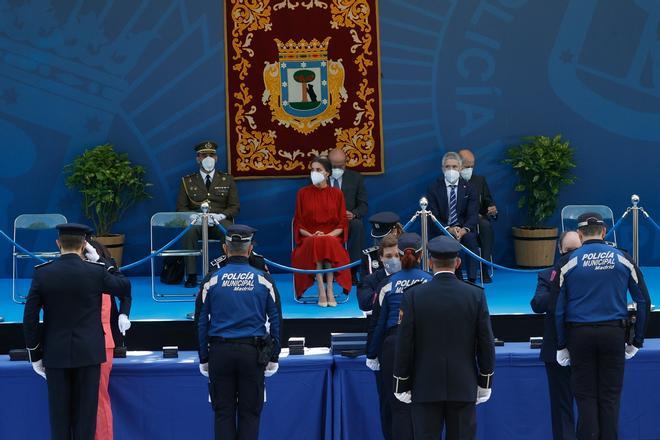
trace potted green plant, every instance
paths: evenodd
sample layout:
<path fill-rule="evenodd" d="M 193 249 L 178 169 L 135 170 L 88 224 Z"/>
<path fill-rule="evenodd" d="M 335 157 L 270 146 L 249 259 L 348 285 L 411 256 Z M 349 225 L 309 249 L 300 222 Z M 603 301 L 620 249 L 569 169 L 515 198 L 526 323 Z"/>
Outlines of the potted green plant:
<path fill-rule="evenodd" d="M 82 195 L 84 214 L 92 223 L 98 240 L 107 246 L 117 263 L 121 264 L 125 234 L 113 234 L 111 230 L 114 224 L 119 221 L 127 210 L 137 202 L 152 197 L 147 193 L 147 188 L 152 185 L 144 181 L 145 168 L 141 166 L 132 164 L 128 158 L 128 154 L 116 152 L 111 144 L 107 143 L 86 150 L 71 163 L 64 167 L 64 171 L 68 176 L 66 180 L 67 188 L 78 189 Z"/>
<path fill-rule="evenodd" d="M 524 137 L 525 143 L 508 149 L 504 162 L 512 166 L 518 178 L 514 191 L 523 193 L 518 203 L 519 208 L 526 208 L 528 225 L 513 228 L 514 244 L 517 265 L 527 267 L 544 267 L 552 265 L 554 259 L 555 247 L 558 231 L 557 227 L 548 227 L 543 224 L 556 210 L 557 199 L 561 186 L 573 183 L 575 178 L 569 175 L 570 170 L 575 167 L 573 151 L 568 141 L 563 141 L 560 134 L 553 137 L 541 136 Z"/>

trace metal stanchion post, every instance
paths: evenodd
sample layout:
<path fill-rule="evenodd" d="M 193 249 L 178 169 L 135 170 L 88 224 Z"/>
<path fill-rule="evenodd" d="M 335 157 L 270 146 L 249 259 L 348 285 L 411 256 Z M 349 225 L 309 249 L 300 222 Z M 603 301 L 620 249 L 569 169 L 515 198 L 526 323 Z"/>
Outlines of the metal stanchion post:
<path fill-rule="evenodd" d="M 423 270 L 427 271 L 429 270 L 428 251 L 427 244 L 428 246 L 428 216 L 429 212 L 427 209 L 428 205 L 428 201 L 426 197 L 422 197 L 419 202 L 421 210 L 420 212 L 421 216 L 420 224 L 421 226 L 421 233 L 423 249 L 422 254 L 422 264 Z"/>
<path fill-rule="evenodd" d="M 632 209 L 632 256 L 635 263 L 639 266 L 639 235 L 639 206 L 638 206 L 640 199 L 638 195 L 634 194 L 631 197 L 632 206 L 631 211 Z"/>
<path fill-rule="evenodd" d="M 206 201 L 201 204 L 202 216 L 202 277 L 206 277 L 208 273 L 209 258 L 208 257 L 208 235 L 209 203 Z"/>

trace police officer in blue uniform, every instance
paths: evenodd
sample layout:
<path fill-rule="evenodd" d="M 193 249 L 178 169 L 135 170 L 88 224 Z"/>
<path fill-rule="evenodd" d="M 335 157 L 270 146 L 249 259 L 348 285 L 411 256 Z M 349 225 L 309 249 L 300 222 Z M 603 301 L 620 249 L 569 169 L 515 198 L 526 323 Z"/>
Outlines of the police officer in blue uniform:
<path fill-rule="evenodd" d="M 281 318 L 276 302 L 277 298 L 273 281 L 269 274 L 251 267 L 247 261 L 252 248 L 251 240 L 255 230 L 245 225 L 233 225 L 228 228 L 223 248 L 228 258 L 228 264 L 217 272 L 203 285 L 203 303 L 198 324 L 200 371 L 210 379 L 209 390 L 215 417 L 215 439 L 257 439 L 264 396 L 264 375 L 268 377 L 277 372 L 280 347 L 280 328 Z"/>
<path fill-rule="evenodd" d="M 559 295 L 555 312 L 558 342 L 557 361 L 560 365 L 571 365 L 571 379 L 579 413 L 578 439 L 617 439 L 620 399 L 624 374 L 624 361 L 633 357 L 642 346 L 650 308 L 649 296 L 641 273 L 629 255 L 608 245 L 604 240 L 606 227 L 602 217 L 596 213 L 586 213 L 578 216 L 578 232 L 583 243 L 582 247 L 561 259 L 559 267 Z M 637 307 L 637 319 L 635 325 L 635 336 L 631 345 L 624 342 L 628 314 L 627 299 L 628 290 Z"/>
<path fill-rule="evenodd" d="M 385 429 L 384 435 L 386 439 L 390 438 L 400 440 L 413 439 L 412 421 L 409 406 L 395 399 L 392 388 L 392 381 L 396 335 L 399 319 L 399 310 L 401 301 L 407 289 L 415 285 L 429 281 L 433 276 L 419 268 L 422 246 L 421 237 L 415 233 L 405 233 L 398 239 L 398 248 L 401 254 L 400 265 L 379 286 L 377 299 L 374 303 L 372 320 L 375 324 L 367 349 L 367 367 L 375 371 L 381 369 L 381 414 L 381 424 Z"/>
<path fill-rule="evenodd" d="M 360 309 L 367 312 L 371 310 L 373 300 L 376 289 L 379 284 L 388 274 L 384 267 L 383 258 L 383 253 L 380 244 L 383 238 L 390 234 L 394 234 L 396 238 L 403 233 L 399 216 L 395 213 L 387 211 L 374 214 L 369 219 L 372 228 L 371 235 L 378 244 L 363 250 L 362 263 L 360 267 L 360 280 L 358 284 L 357 291 L 358 301 Z"/>
<path fill-rule="evenodd" d="M 33 369 L 47 380 L 51 431 L 51 439 L 93 439 L 95 433 L 100 375 L 100 364 L 106 361 L 104 335 L 100 316 L 103 292 L 120 297 L 131 297 L 130 281 L 119 274 L 111 274 L 104 264 L 84 260 L 86 225 L 69 223 L 56 226 L 59 232 L 57 243 L 62 255 L 58 259 L 36 266 L 24 311 L 23 323 L 24 335 Z M 39 330 L 39 315 L 43 308 L 43 329 Z"/>
<path fill-rule="evenodd" d="M 570 382 L 571 370 L 569 366 L 563 367 L 556 362 L 557 338 L 554 313 L 560 286 L 556 282 L 559 273 L 554 267 L 539 272 L 535 294 L 531 302 L 532 310 L 536 313 L 545 313 L 543 341 L 540 353 L 540 359 L 544 362 L 547 376 L 550 400 L 553 440 L 576 440 L 574 409 L 574 400 Z M 560 236 L 558 245 L 561 256 L 567 255 L 582 245 L 578 235 L 576 231 L 566 231 Z"/>
<path fill-rule="evenodd" d="M 476 438 L 476 416 L 475 405 L 487 401 L 491 394 L 491 386 L 495 363 L 494 341 L 487 304 L 483 289 L 475 285 L 463 282 L 456 277 L 455 271 L 460 265 L 460 244 L 452 238 L 441 236 L 429 241 L 428 248 L 431 256 L 430 260 L 434 275 L 432 280 L 409 289 L 403 297 L 401 304 L 394 363 L 393 386 L 395 397 L 405 403 L 412 403 L 411 409 L 415 439 L 434 440 L 441 438 L 442 430 L 446 427 L 446 440 Z"/>

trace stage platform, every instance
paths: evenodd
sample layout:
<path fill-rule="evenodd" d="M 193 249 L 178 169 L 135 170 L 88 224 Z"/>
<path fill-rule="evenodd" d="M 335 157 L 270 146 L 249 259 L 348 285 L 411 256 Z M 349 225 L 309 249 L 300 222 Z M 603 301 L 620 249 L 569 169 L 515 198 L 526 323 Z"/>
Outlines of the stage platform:
<path fill-rule="evenodd" d="M 155 302 L 151 296 L 150 277 L 131 277 L 133 288 L 133 304 L 130 318 L 134 325 L 126 338 L 130 349 L 154 349 L 163 345 L 177 345 L 187 349 L 195 348 L 193 325 L 186 315 L 194 310 L 193 296 L 197 289 L 187 289 L 182 285 L 163 285 L 157 280 L 156 290 L 161 293 L 189 293 L 189 302 Z M 284 333 L 285 339 L 290 336 L 308 336 L 308 346 L 328 346 L 329 332 L 364 331 L 364 314 L 358 308 L 354 286 L 348 297 L 348 301 L 333 308 L 321 308 L 313 304 L 299 304 L 294 299 L 291 274 L 273 274 L 281 295 L 283 314 L 285 320 Z M 531 336 L 542 336 L 542 317 L 533 313 L 529 304 L 536 286 L 536 273 L 521 273 L 505 271 L 496 271 L 492 283 L 485 286 L 495 334 L 498 338 L 509 341 L 525 341 Z M 0 353 L 6 353 L 7 348 L 20 348 L 21 333 L 19 324 L 22 320 L 23 305 L 11 302 L 11 279 L 0 279 L 0 315 L 5 319 L 0 325 Z M 660 297 L 660 267 L 644 267 L 643 271 L 652 297 L 652 303 L 657 304 Z M 654 312 L 648 336 L 660 337 L 660 315 Z M 17 282 L 17 291 L 26 294 L 31 280 L 22 279 Z M 344 299 L 344 293 L 339 293 L 338 300 Z M 149 333 L 154 333 L 159 337 L 155 339 Z M 335 292 L 342 292 L 338 286 Z M 313 286 L 309 292 L 315 291 Z"/>

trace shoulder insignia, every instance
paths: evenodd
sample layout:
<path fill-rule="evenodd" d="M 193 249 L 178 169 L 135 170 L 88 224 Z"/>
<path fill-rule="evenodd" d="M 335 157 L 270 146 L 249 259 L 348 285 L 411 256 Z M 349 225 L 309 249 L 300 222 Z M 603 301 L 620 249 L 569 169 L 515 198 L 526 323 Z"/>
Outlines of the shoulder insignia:
<path fill-rule="evenodd" d="M 191 173 L 187 175 L 183 176 L 183 178 L 194 178 L 197 173 L 198 172 L 193 172 L 195 173 Z"/>
<path fill-rule="evenodd" d="M 45 262 L 34 266 L 35 270 L 37 268 L 43 267 L 53 262 L 53 260 L 50 260 Z"/>
<path fill-rule="evenodd" d="M 221 255 L 221 256 L 215 259 L 210 262 L 210 266 L 217 268 L 220 268 L 223 264 L 227 258 L 226 255 Z"/>
<path fill-rule="evenodd" d="M 375 246 L 365 249 L 363 249 L 362 252 L 364 255 L 368 255 L 373 252 L 379 250 L 379 246 Z"/>

